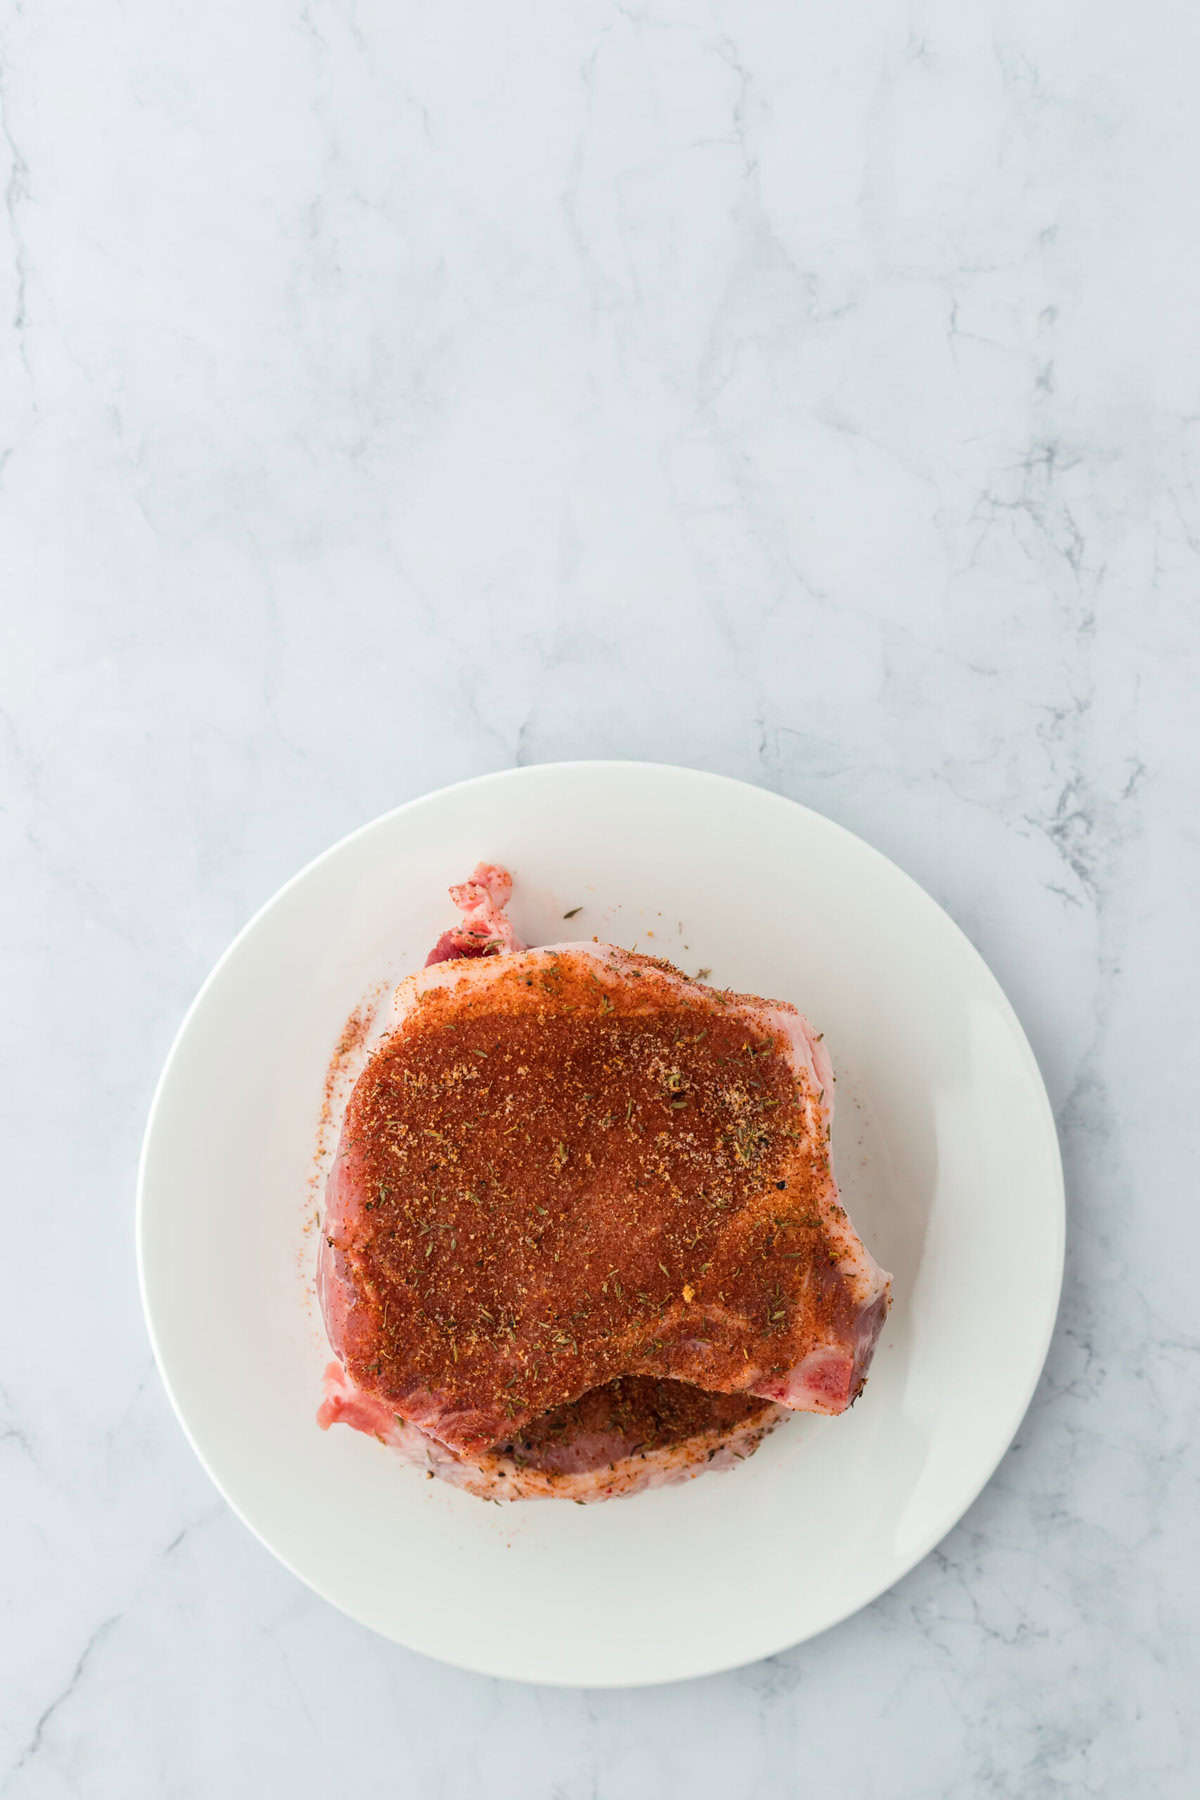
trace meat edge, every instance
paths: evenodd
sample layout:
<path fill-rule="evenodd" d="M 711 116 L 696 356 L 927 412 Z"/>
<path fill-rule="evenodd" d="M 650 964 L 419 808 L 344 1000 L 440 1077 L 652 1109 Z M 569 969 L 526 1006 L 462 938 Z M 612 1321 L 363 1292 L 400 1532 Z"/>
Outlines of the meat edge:
<path fill-rule="evenodd" d="M 408 1463 L 479 1498 L 503 1501 L 543 1498 L 571 1499 L 578 1504 L 591 1504 L 686 1481 L 710 1470 L 730 1470 L 753 1454 L 788 1413 L 786 1408 L 768 1403 L 743 1424 L 732 1429 L 704 1431 L 672 1444 L 619 1457 L 579 1472 L 539 1470 L 493 1450 L 472 1458 L 458 1455 L 416 1425 L 402 1419 L 377 1398 L 359 1390 L 340 1363 L 331 1360 L 324 1375 L 324 1398 L 316 1419 L 323 1430 L 339 1422 L 376 1439 Z"/>

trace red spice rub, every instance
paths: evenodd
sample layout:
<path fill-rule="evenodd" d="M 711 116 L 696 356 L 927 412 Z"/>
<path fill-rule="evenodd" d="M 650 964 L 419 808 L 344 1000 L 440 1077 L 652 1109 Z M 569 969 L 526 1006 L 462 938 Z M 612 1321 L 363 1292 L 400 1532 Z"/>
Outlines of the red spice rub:
<path fill-rule="evenodd" d="M 664 962 L 576 945 L 473 963 L 474 979 L 418 987 L 415 1007 L 374 1056 L 353 1094 L 330 1187 L 322 1286 L 330 1339 L 356 1385 L 459 1451 L 480 1451 L 620 1375 L 664 1376 L 711 1390 L 776 1392 L 804 1360 L 853 1338 L 862 1305 L 839 1265 L 839 1232 L 850 1235 L 830 1174 L 825 1108 L 763 1003 L 698 987 Z M 834 1411 L 854 1394 L 831 1395 Z"/>

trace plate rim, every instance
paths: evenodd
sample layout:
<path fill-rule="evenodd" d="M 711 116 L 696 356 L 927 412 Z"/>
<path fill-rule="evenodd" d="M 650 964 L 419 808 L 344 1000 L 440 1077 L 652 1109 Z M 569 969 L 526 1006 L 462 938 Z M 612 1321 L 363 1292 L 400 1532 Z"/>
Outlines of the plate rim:
<path fill-rule="evenodd" d="M 516 765 L 471 776 L 415 796 L 351 829 L 301 866 L 257 907 L 217 958 L 182 1016 L 163 1062 L 147 1112 L 136 1170 L 135 1239 L 139 1299 L 158 1374 L 184 1437 L 224 1504 L 264 1548 L 313 1594 L 380 1638 L 447 1667 L 495 1679 L 577 1690 L 652 1687 L 726 1673 L 778 1655 L 821 1636 L 868 1607 L 907 1577 L 969 1513 L 1011 1449 L 1041 1381 L 1061 1308 L 1066 1248 L 1066 1189 L 1060 1141 L 1045 1078 L 1018 1013 L 985 957 L 945 907 L 887 853 L 827 814 L 758 783 L 688 765 L 629 758 L 575 758 L 551 762 Z M 767 798 L 783 808 L 796 809 L 821 828 L 850 841 L 897 876 L 921 904 L 934 910 L 982 975 L 1013 1033 L 1037 1100 L 1053 1193 L 1053 1294 L 1028 1386 L 998 1439 L 1000 1448 L 965 1501 L 954 1500 L 949 1517 L 942 1516 L 887 1578 L 799 1635 L 790 1635 L 749 1656 L 704 1663 L 687 1671 L 628 1678 L 592 1677 L 583 1682 L 552 1673 L 518 1674 L 467 1655 L 451 1657 L 425 1649 L 352 1611 L 282 1553 L 246 1514 L 226 1489 L 193 1434 L 172 1383 L 156 1328 L 146 1269 L 145 1242 L 147 1172 L 149 1152 L 162 1101 L 194 1016 L 243 942 L 292 889 L 362 836 L 456 793 L 587 769 L 596 772 L 640 770 L 648 774 L 684 777 Z"/>

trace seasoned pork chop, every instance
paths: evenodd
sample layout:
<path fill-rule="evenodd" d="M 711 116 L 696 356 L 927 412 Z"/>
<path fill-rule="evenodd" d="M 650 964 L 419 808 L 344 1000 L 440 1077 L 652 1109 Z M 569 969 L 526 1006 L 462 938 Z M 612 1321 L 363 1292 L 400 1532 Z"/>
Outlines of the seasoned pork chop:
<path fill-rule="evenodd" d="M 803 1410 L 841 1412 L 859 1392 L 888 1304 L 890 1282 L 860 1242 L 839 1203 L 830 1163 L 831 1071 L 822 1045 L 792 1006 L 711 990 L 656 960 L 590 942 L 438 962 L 400 984 L 394 1030 L 376 1052 L 353 1093 L 330 1182 L 319 1282 L 327 1329 L 358 1404 L 374 1401 L 454 1454 L 477 1461 L 551 1413 L 628 1376 L 663 1379 Z"/>

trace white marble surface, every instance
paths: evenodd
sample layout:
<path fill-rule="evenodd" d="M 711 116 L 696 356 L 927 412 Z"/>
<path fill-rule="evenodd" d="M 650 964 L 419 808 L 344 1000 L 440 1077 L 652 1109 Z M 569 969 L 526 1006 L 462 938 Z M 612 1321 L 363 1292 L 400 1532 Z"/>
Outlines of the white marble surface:
<path fill-rule="evenodd" d="M 127 0 L 121 5 L 11 3 L 0 23 L 0 591 L 3 597 L 5 1232 L 2 1284 L 0 1791 L 11 1798 L 407 1794 L 583 1800 L 787 1796 L 1185 1796 L 1197 1792 L 1196 1128 L 1197 670 L 1200 200 L 1200 26 L 1186 7 L 804 3 L 752 0 L 415 5 L 412 0 Z M 1046 1376 L 1014 1450 L 964 1523 L 896 1590 L 839 1630 L 766 1664 L 678 1689 L 600 1694 L 524 1689 L 457 1674 L 374 1639 L 305 1592 L 230 1516 L 193 1460 L 158 1385 L 138 1312 L 132 1250 L 133 1165 L 153 1080 L 187 1000 L 228 937 L 287 874 L 347 828 L 411 795 L 478 770 L 578 755 L 644 756 L 726 770 L 807 800 L 889 851 L 950 907 L 1006 982 L 1041 1057 L 1063 1132 L 1072 1217 L 1066 1297 Z"/>

